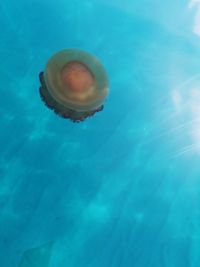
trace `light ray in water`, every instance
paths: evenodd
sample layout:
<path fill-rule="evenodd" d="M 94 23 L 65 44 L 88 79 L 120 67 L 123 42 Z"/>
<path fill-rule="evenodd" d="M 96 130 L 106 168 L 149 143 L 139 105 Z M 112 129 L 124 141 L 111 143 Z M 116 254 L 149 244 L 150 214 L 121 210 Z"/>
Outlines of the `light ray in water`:
<path fill-rule="evenodd" d="M 183 155 L 184 154 L 186 154 L 192 151 L 196 151 L 198 148 L 198 144 L 200 147 L 200 142 L 197 144 L 195 143 L 184 147 L 179 150 L 178 150 L 174 153 L 175 154 L 171 156 L 172 160 L 174 158 L 176 158 Z"/>

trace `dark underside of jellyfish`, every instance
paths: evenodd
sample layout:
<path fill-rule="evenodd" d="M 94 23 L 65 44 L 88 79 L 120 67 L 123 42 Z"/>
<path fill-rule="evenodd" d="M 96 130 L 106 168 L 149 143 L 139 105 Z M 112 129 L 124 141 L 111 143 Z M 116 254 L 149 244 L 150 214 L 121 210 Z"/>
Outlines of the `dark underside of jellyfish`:
<path fill-rule="evenodd" d="M 70 119 L 71 121 L 76 122 L 80 122 L 84 120 L 89 117 L 93 116 L 95 113 L 103 110 L 103 105 L 102 105 L 95 110 L 89 111 L 79 111 L 71 109 L 63 105 L 54 99 L 48 91 L 48 90 L 45 83 L 44 76 L 44 72 L 41 72 L 39 75 L 41 86 L 39 89 L 41 98 L 47 107 L 51 109 L 58 115 L 64 118 Z"/>

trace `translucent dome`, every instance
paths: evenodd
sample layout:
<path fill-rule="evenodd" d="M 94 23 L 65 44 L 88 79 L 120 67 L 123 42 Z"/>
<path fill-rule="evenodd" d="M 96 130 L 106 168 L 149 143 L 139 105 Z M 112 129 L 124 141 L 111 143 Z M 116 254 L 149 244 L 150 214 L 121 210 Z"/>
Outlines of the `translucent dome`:
<path fill-rule="evenodd" d="M 93 115 L 97 112 L 102 110 L 104 101 L 108 93 L 108 80 L 107 75 L 103 67 L 96 57 L 93 56 L 86 52 L 75 49 L 67 49 L 57 53 L 51 57 L 46 66 L 45 71 L 40 73 L 40 80 L 41 84 L 40 91 L 41 97 L 49 108 L 53 109 L 56 113 L 65 118 L 68 118 L 74 121 L 81 121 Z"/>

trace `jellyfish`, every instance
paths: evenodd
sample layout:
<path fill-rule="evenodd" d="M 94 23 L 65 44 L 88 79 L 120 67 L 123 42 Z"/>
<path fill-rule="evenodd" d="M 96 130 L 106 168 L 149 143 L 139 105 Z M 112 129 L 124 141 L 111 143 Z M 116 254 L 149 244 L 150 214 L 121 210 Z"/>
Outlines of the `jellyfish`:
<path fill-rule="evenodd" d="M 49 242 L 44 244 L 39 246 L 40 247 L 33 248 L 26 251 L 24 253 L 22 256 L 21 261 L 19 265 L 19 267 L 49 267 L 52 255 L 53 249 L 53 245 L 54 245 L 53 241 L 51 241 Z"/>
<path fill-rule="evenodd" d="M 108 94 L 108 78 L 104 68 L 97 58 L 87 52 L 76 49 L 65 49 L 52 56 L 47 63 L 45 70 L 41 72 L 39 76 L 41 85 L 40 90 L 40 95 L 45 104 L 57 114 L 64 118 L 67 118 L 75 122 L 79 122 L 82 121 L 98 112 L 103 110 L 104 102 Z"/>

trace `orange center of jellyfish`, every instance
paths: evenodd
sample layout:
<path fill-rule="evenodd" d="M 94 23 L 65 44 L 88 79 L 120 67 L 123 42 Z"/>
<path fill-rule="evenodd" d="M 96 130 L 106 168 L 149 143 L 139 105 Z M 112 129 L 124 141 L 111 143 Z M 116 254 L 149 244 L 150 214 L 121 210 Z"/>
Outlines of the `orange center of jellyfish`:
<path fill-rule="evenodd" d="M 77 61 L 71 61 L 71 62 L 65 65 L 61 71 L 61 80 L 64 85 L 68 87 L 71 91 L 76 92 L 84 92 L 88 90 L 94 83 L 94 77 L 92 73 L 84 63 Z"/>

